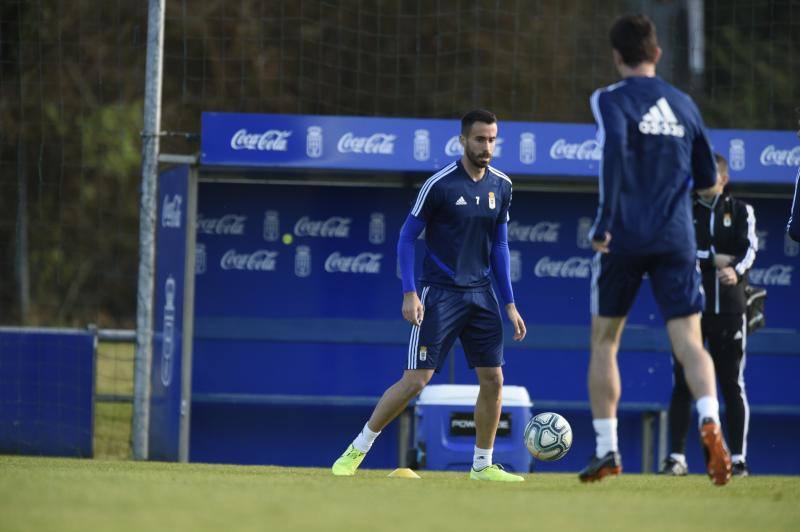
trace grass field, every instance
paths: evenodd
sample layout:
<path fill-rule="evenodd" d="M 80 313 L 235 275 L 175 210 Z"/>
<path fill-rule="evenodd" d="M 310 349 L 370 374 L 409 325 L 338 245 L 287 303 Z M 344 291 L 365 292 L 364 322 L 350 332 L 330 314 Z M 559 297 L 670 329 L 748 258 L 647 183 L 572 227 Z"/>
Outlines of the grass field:
<path fill-rule="evenodd" d="M 365 470 L 353 478 L 333 478 L 327 470 L 306 468 L 253 467 L 0 456 L 0 531 L 236 531 L 241 530 L 287 532 L 304 530 L 339 531 L 543 531 L 603 530 L 626 531 L 658 530 L 671 531 L 763 531 L 800 529 L 800 477 L 753 477 L 735 480 L 724 488 L 713 487 L 706 477 L 664 478 L 651 475 L 628 475 L 591 485 L 581 485 L 573 474 L 529 474 L 525 483 L 502 485 L 470 481 L 461 473 L 420 472 L 423 480 L 386 479 L 387 471 Z"/>

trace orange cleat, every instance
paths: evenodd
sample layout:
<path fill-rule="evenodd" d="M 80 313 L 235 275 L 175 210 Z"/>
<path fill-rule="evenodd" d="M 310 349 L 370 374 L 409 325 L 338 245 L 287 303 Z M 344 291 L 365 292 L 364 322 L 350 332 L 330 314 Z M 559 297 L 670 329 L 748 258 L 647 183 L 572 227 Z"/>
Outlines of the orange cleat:
<path fill-rule="evenodd" d="M 598 481 L 607 476 L 618 476 L 622 471 L 621 457 L 619 453 L 610 450 L 607 454 L 600 458 L 593 456 L 589 463 L 584 469 L 579 472 L 579 479 L 583 482 L 593 482 Z"/>
<path fill-rule="evenodd" d="M 720 425 L 710 418 L 704 418 L 701 424 L 700 434 L 706 460 L 707 472 L 715 485 L 721 486 L 726 484 L 731 480 L 732 470 L 731 458 L 721 432 Z"/>

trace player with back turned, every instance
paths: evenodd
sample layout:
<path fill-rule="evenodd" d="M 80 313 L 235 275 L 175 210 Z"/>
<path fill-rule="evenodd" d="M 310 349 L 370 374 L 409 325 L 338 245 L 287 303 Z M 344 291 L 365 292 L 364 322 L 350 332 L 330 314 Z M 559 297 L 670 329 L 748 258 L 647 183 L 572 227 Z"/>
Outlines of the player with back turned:
<path fill-rule="evenodd" d="M 656 64 L 662 56 L 652 21 L 644 15 L 626 15 L 617 20 L 609 32 L 615 66 L 623 79 L 614 85 L 595 91 L 590 100 L 603 153 L 599 176 L 599 208 L 590 234 L 595 255 L 591 282 L 591 351 L 588 380 L 590 400 L 597 445 L 595 454 L 579 475 L 580 481 L 596 481 L 608 475 L 618 475 L 622 468 L 618 446 L 616 413 L 621 391 L 617 357 L 622 330 L 644 275 L 648 273 L 655 298 L 663 316 L 675 356 L 681 362 L 699 414 L 701 439 L 707 459 L 707 472 L 717 486 L 730 482 L 731 460 L 721 433 L 714 367 L 701 339 L 700 313 L 705 305 L 695 258 L 696 248 L 692 216 L 691 188 L 703 192 L 715 185 L 716 165 L 699 111 L 691 98 L 656 76 Z"/>
<path fill-rule="evenodd" d="M 401 379 L 386 390 L 365 426 L 332 467 L 332 474 L 339 476 L 353 475 L 383 428 L 405 409 L 409 401 L 425 387 L 435 372 L 439 372 L 456 338 L 460 340 L 470 367 L 475 369 L 480 384 L 474 413 L 476 441 L 470 479 L 507 482 L 524 481 L 523 477 L 506 472 L 492 461 L 493 444 L 500 416 L 503 376 L 503 329 L 499 307 L 490 283 L 490 273 L 494 274 L 507 315 L 515 330 L 514 340 L 522 340 L 526 333 L 525 324 L 516 309 L 511 286 L 507 228 L 512 189 L 509 177 L 489 165 L 496 143 L 498 127 L 495 115 L 485 110 L 474 110 L 462 117 L 460 141 L 465 155 L 429 178 L 423 185 L 401 231 L 397 248 L 403 288 L 402 314 L 412 325 L 404 372 Z M 414 242 L 425 229 L 426 255 L 419 294 L 414 281 Z"/>

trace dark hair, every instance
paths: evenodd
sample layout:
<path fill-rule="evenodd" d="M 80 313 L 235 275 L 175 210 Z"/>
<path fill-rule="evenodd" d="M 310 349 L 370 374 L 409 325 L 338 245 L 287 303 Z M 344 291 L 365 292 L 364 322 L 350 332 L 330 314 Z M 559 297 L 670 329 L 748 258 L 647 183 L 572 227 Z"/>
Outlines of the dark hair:
<path fill-rule="evenodd" d="M 497 122 L 495 114 L 487 110 L 481 109 L 477 109 L 467 112 L 461 119 L 461 134 L 467 137 L 472 125 L 476 122 L 480 122 L 488 124 L 493 124 Z"/>
<path fill-rule="evenodd" d="M 658 48 L 658 43 L 655 25 L 645 14 L 629 14 L 621 17 L 614 23 L 609 33 L 611 45 L 622 57 L 623 62 L 633 68 L 643 62 L 655 62 Z"/>
<path fill-rule="evenodd" d="M 721 174 L 728 174 L 728 163 L 725 157 L 720 154 L 715 152 L 714 156 L 718 169 Z"/>

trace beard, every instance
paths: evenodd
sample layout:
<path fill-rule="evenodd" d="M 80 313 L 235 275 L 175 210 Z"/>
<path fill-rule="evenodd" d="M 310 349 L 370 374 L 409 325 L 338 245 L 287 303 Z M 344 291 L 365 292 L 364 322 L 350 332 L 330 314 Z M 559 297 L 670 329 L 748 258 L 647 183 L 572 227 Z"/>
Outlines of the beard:
<path fill-rule="evenodd" d="M 492 155 L 488 152 L 483 151 L 477 152 L 473 152 L 466 148 L 465 149 L 465 153 L 469 161 L 474 165 L 479 168 L 486 168 L 491 160 Z"/>

